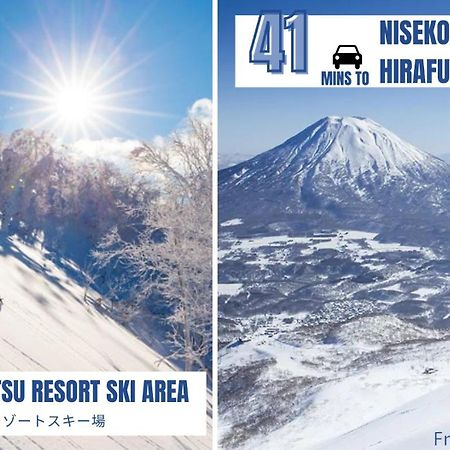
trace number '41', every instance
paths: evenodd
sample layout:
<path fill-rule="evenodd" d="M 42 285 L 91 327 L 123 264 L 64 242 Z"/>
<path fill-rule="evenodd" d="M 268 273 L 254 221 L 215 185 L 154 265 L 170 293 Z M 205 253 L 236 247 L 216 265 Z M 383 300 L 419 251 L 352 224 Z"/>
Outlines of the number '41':
<path fill-rule="evenodd" d="M 286 54 L 284 49 L 283 36 L 284 29 L 289 30 L 291 39 L 291 72 L 298 73 L 303 73 L 307 72 L 307 16 L 305 11 L 297 11 L 285 18 L 281 11 L 262 11 L 259 17 L 250 48 L 250 62 L 256 64 L 266 64 L 268 72 L 275 73 L 281 73 L 286 62 Z"/>

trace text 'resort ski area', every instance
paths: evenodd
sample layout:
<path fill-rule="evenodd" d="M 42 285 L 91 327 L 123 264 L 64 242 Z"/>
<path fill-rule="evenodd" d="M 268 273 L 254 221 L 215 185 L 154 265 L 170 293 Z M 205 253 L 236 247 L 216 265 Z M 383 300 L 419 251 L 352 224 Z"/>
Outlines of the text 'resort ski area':
<path fill-rule="evenodd" d="M 0 380 L 0 400 L 5 403 L 26 401 L 27 397 L 27 390 L 31 396 L 31 401 L 35 403 L 90 402 L 97 402 L 99 398 L 99 392 L 100 380 L 32 380 L 28 391 L 25 380 Z M 139 390 L 135 380 L 109 380 L 106 384 L 106 401 L 111 402 L 133 402 L 137 401 L 146 402 L 189 402 L 188 385 L 187 380 L 145 380 Z"/>
<path fill-rule="evenodd" d="M 382 20 L 380 23 L 380 45 L 448 45 L 450 38 L 450 28 L 448 20 Z M 450 79 L 450 59 L 411 59 L 404 58 L 400 59 L 380 59 L 380 83 L 385 84 L 430 84 L 434 82 L 438 82 L 442 84 L 448 83 Z"/>

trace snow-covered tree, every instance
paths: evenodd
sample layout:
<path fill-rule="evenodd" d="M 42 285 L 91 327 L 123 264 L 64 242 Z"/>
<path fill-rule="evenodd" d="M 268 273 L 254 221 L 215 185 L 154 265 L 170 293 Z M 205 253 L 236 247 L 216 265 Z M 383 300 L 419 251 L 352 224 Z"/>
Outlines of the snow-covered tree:
<path fill-rule="evenodd" d="M 136 295 L 138 302 L 147 299 L 156 292 L 160 293 L 171 306 L 172 313 L 168 319 L 172 330 L 168 338 L 174 351 L 172 356 L 183 358 L 186 371 L 196 367 L 204 368 L 206 357 L 211 350 L 212 306 L 212 134 L 210 121 L 191 118 L 186 128 L 173 134 L 162 144 L 145 143 L 133 153 L 139 166 L 149 178 L 160 186 L 160 196 L 145 204 L 138 210 L 131 210 L 128 214 L 139 216 L 142 226 L 135 239 L 125 240 L 116 226 L 106 237 L 95 255 L 103 266 L 118 258 L 128 267 L 137 281 Z"/>
<path fill-rule="evenodd" d="M 128 219 L 122 206 L 135 207 L 139 199 L 145 196 L 148 188 L 137 182 L 130 176 L 121 173 L 119 169 L 104 162 L 75 161 L 65 155 L 64 149 L 55 147 L 49 135 L 28 130 L 18 130 L 8 137 L 0 140 L 0 205 L 1 231 L 9 233 L 20 233 L 23 237 L 32 238 L 35 232 L 44 232 L 45 246 L 56 247 L 62 252 L 61 246 L 66 236 L 71 234 L 86 242 L 87 247 L 95 246 L 103 235 L 115 224 L 122 226 Z"/>

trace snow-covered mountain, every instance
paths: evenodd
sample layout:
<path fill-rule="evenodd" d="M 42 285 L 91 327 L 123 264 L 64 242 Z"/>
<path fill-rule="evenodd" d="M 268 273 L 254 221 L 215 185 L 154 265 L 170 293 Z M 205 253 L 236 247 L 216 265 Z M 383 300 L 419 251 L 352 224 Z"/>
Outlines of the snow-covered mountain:
<path fill-rule="evenodd" d="M 220 229 L 219 236 L 219 304 L 220 444 L 225 449 L 254 449 L 274 450 L 278 448 L 364 450 L 373 448 L 402 450 L 433 448 L 433 430 L 447 432 L 442 415 L 450 389 L 450 245 L 448 240 L 450 219 L 450 166 L 445 162 L 412 146 L 370 119 L 326 117 L 282 144 L 245 162 L 219 172 Z"/>
<path fill-rule="evenodd" d="M 239 217 L 259 223 L 279 220 L 309 209 L 321 209 L 332 216 L 351 217 L 360 212 L 360 204 L 378 213 L 378 206 L 383 205 L 383 215 L 396 214 L 403 209 L 409 213 L 431 208 L 438 214 L 447 200 L 446 195 L 450 178 L 450 167 L 442 160 L 416 148 L 370 119 L 354 117 L 325 117 L 280 145 L 247 161 L 221 171 L 219 176 L 220 188 L 221 219 L 226 220 Z M 264 211 L 265 220 L 257 211 Z"/>
<path fill-rule="evenodd" d="M 163 361 L 160 365 L 161 356 L 115 319 L 104 302 L 95 301 L 101 296 L 92 290 L 84 301 L 85 288 L 76 280 L 79 268 L 69 260 L 58 259 L 56 255 L 43 250 L 39 244 L 29 245 L 16 238 L 0 235 L 0 296 L 3 300 L 3 305 L 0 309 L 0 371 L 142 371 L 177 370 Z M 74 448 L 87 449 L 100 448 L 105 450 L 166 448 L 181 449 L 191 448 L 206 449 L 211 447 L 208 438 L 140 437 L 0 437 L 0 449 L 51 449 Z"/>

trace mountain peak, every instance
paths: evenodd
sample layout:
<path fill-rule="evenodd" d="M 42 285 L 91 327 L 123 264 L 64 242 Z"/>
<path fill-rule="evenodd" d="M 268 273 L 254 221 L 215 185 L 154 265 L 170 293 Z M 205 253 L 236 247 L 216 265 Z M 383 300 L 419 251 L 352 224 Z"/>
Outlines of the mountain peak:
<path fill-rule="evenodd" d="M 358 116 L 338 116 L 332 115 L 330 116 L 326 116 L 321 119 L 315 123 L 320 123 L 324 124 L 333 125 L 335 124 L 342 125 L 364 126 L 364 124 L 370 125 L 371 124 L 381 126 L 371 119 L 366 117 Z"/>
<path fill-rule="evenodd" d="M 390 177 L 405 176 L 414 172 L 420 171 L 429 165 L 443 165 L 442 161 L 418 149 L 371 119 L 362 117 L 350 117 L 328 116 L 321 119 L 281 145 L 259 156 L 268 155 L 274 151 L 277 155 L 276 160 L 285 159 L 284 171 L 289 167 L 296 166 L 297 173 L 314 168 L 318 171 L 328 173 L 335 172 L 338 176 L 347 175 L 353 178 L 364 174 L 381 175 Z"/>
<path fill-rule="evenodd" d="M 370 119 L 365 117 L 359 116 L 342 116 L 330 115 L 332 116 L 327 116 L 321 119 L 320 121 L 330 122 L 340 122 L 338 123 L 348 122 L 350 123 L 360 121 L 367 121 L 374 122 Z"/>
<path fill-rule="evenodd" d="M 421 192 L 429 186 L 440 183 L 450 178 L 450 168 L 444 161 L 420 150 L 369 118 L 329 116 L 321 119 L 280 145 L 249 160 L 221 171 L 219 178 L 222 195 L 229 195 L 230 199 L 257 193 L 259 199 L 273 204 L 276 200 L 298 205 L 307 203 L 311 204 L 318 201 L 337 205 L 345 202 L 350 205 L 359 200 L 382 203 L 391 195 L 402 199 L 405 193 L 414 191 Z"/>

